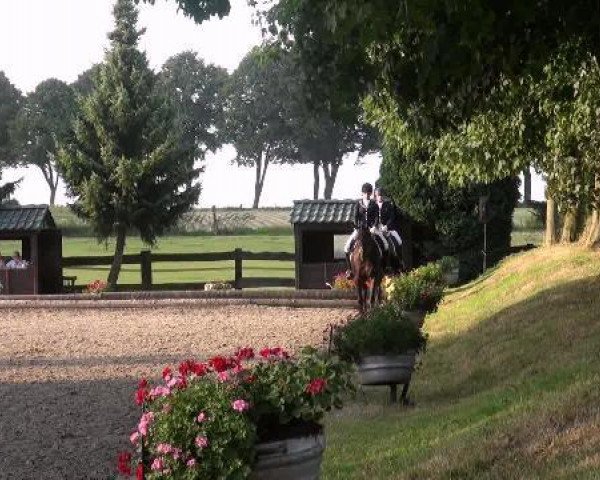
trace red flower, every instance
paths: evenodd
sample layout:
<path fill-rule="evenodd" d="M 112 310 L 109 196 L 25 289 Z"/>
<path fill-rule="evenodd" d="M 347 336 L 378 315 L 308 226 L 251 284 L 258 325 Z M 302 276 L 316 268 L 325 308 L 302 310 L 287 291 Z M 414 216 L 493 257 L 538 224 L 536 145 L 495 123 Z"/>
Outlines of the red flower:
<path fill-rule="evenodd" d="M 136 480 L 144 480 L 144 468 L 142 463 L 138 463 L 138 465 L 136 471 Z"/>
<path fill-rule="evenodd" d="M 270 358 L 287 359 L 291 356 L 281 347 L 275 347 L 273 348 L 263 348 L 259 353 L 261 357 L 269 359 Z"/>
<path fill-rule="evenodd" d="M 148 383 L 146 379 L 145 378 L 141 378 L 138 384 L 138 388 L 146 388 L 148 385 Z"/>
<path fill-rule="evenodd" d="M 320 378 L 316 378 L 311 381 L 307 386 L 305 390 L 306 392 L 307 393 L 313 396 L 317 395 L 323 392 L 326 387 L 327 383 L 326 379 Z"/>
<path fill-rule="evenodd" d="M 244 347 L 246 348 L 241 348 L 236 352 L 235 356 L 237 360 L 242 361 L 252 359 L 255 357 L 253 349 L 250 347 Z"/>
<path fill-rule="evenodd" d="M 121 452 L 118 456 L 118 461 L 117 468 L 119 473 L 123 475 L 130 476 L 132 473 L 131 466 L 130 464 L 132 455 L 128 452 Z"/>
<path fill-rule="evenodd" d="M 172 371 L 170 367 L 165 367 L 162 373 L 162 378 L 166 381 L 168 381 L 172 376 Z"/>
<path fill-rule="evenodd" d="M 228 369 L 230 365 L 230 363 L 225 357 L 219 356 L 217 356 L 212 358 L 209 362 L 209 364 L 215 371 L 219 373 L 224 371 Z"/>
<path fill-rule="evenodd" d="M 207 365 L 203 363 L 196 363 L 193 365 L 192 372 L 197 376 L 203 376 L 207 373 L 209 369 Z"/>
<path fill-rule="evenodd" d="M 145 388 L 138 388 L 135 394 L 135 401 L 136 405 L 141 406 L 145 401 L 147 397 L 148 393 L 147 389 Z"/>

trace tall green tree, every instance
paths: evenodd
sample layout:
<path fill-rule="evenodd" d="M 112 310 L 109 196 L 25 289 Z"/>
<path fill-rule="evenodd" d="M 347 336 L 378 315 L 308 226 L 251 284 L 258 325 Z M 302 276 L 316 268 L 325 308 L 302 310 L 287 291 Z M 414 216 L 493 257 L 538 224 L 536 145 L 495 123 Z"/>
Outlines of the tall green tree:
<path fill-rule="evenodd" d="M 207 151 L 215 152 L 222 144 L 224 118 L 223 114 L 224 102 L 224 89 L 229 75 L 225 69 L 212 65 L 208 65 L 194 52 L 186 51 L 172 57 L 167 60 L 159 74 L 159 82 L 162 92 L 170 100 L 179 127 L 184 134 L 183 141 L 188 142 L 191 148 L 198 147 L 198 160 L 204 160 Z"/>
<path fill-rule="evenodd" d="M 95 85 L 96 78 L 100 75 L 101 69 L 101 64 L 97 63 L 79 75 L 76 81 L 71 84 L 71 86 L 79 96 L 86 96 L 90 94 L 93 90 Z"/>
<path fill-rule="evenodd" d="M 285 61 L 276 49 L 256 47 L 245 57 L 231 77 L 227 89 L 227 98 L 225 110 L 225 139 L 235 147 L 237 153 L 234 161 L 241 166 L 254 167 L 255 173 L 253 208 L 258 208 L 267 172 L 271 164 L 291 161 L 298 157 L 293 142 L 293 134 L 286 116 L 285 102 L 288 96 L 289 74 Z"/>
<path fill-rule="evenodd" d="M 59 179 L 59 173 L 57 169 L 56 159 L 60 144 L 68 142 L 72 134 L 72 128 L 76 107 L 75 92 L 69 85 L 62 81 L 55 79 L 49 79 L 39 84 L 34 91 L 28 94 L 14 123 L 12 131 L 12 140 L 19 155 L 19 163 L 36 166 L 41 171 L 50 191 L 49 203 L 54 206 Z"/>
<path fill-rule="evenodd" d="M 193 183 L 199 172 L 194 166 L 196 150 L 183 142 L 167 100 L 158 91 L 156 77 L 149 68 L 146 56 L 137 47 L 143 31 L 137 29 L 138 13 L 133 0 L 117 0 L 114 8 L 115 30 L 109 34 L 111 45 L 90 95 L 84 99 L 76 125 L 74 142 L 63 149 L 60 160 L 69 194 L 75 198 L 74 210 L 91 223 L 99 240 L 116 237 L 115 255 L 108 277 L 108 284 L 113 288 L 117 283 L 128 231 L 137 231 L 144 242 L 151 244 L 180 218 L 183 213 L 196 203 L 200 192 L 200 186 Z"/>
<path fill-rule="evenodd" d="M 22 101 L 22 93 L 9 81 L 4 72 L 0 71 L 0 181 L 2 174 L 2 168 L 9 166 L 14 166 L 17 162 L 17 155 L 14 150 L 14 144 L 11 140 L 10 135 L 11 127 L 19 111 Z M 0 203 L 6 200 L 14 191 L 16 187 L 16 182 L 11 182 L 4 185 L 0 183 Z"/>

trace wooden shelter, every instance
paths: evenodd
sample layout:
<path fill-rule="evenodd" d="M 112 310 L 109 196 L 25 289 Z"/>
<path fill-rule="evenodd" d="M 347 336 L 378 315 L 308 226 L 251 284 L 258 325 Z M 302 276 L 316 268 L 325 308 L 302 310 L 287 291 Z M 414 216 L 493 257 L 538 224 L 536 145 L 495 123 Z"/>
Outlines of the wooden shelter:
<path fill-rule="evenodd" d="M 335 275 L 345 271 L 346 267 L 343 249 L 343 245 L 347 237 L 353 230 L 353 223 L 356 205 L 356 200 L 295 200 L 289 221 L 293 224 L 295 240 L 295 261 L 296 289 L 322 289 L 327 288 L 327 283 L 332 283 Z"/>
<path fill-rule="evenodd" d="M 60 293 L 62 289 L 62 236 L 54 221 L 48 206 L 43 205 L 21 206 L 9 206 L 0 206 L 0 240 L 15 240 L 21 242 L 20 254 L 27 263 L 27 268 L 15 269 L 0 268 L 0 282 L 2 286 L 0 294 L 45 294 Z M 2 252 L 3 259 L 7 261 L 12 252 Z"/>

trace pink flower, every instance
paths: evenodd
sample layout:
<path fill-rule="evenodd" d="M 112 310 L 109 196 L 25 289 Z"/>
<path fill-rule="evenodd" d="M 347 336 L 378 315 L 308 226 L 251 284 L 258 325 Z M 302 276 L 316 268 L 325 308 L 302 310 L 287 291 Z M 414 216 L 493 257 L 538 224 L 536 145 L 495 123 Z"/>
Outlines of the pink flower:
<path fill-rule="evenodd" d="M 197 417 L 197 419 L 196 419 L 198 423 L 202 423 L 206 421 L 207 419 L 207 415 L 204 413 L 206 412 L 200 412 Z"/>
<path fill-rule="evenodd" d="M 218 373 L 218 380 L 223 383 L 227 382 L 229 379 L 229 375 L 227 371 L 223 371 Z"/>
<path fill-rule="evenodd" d="M 209 443 L 206 436 L 202 436 L 200 435 L 195 438 L 195 444 L 201 449 L 207 448 Z"/>
<path fill-rule="evenodd" d="M 306 388 L 305 391 L 312 396 L 318 395 L 323 392 L 326 387 L 327 383 L 326 379 L 321 378 L 317 378 L 312 380 Z"/>
<path fill-rule="evenodd" d="M 167 388 L 168 387 L 171 389 L 177 386 L 178 386 L 179 382 L 180 381 L 178 377 L 172 377 L 168 380 L 167 384 Z"/>
<path fill-rule="evenodd" d="M 173 447 L 169 444 L 163 443 L 159 443 L 156 448 L 157 453 L 164 454 L 168 454 L 172 452 L 173 451 Z"/>
<path fill-rule="evenodd" d="M 187 467 L 189 468 L 193 468 L 196 464 L 196 460 L 194 458 L 190 458 L 186 463 Z"/>
<path fill-rule="evenodd" d="M 182 450 L 177 448 L 173 448 L 171 452 L 173 459 L 178 460 L 182 457 Z"/>
<path fill-rule="evenodd" d="M 171 392 L 170 388 L 163 386 L 159 386 L 152 388 L 149 393 L 150 398 L 153 399 L 160 397 L 168 396 L 172 393 Z"/>
<path fill-rule="evenodd" d="M 164 464 L 161 458 L 155 458 L 151 465 L 151 469 L 155 471 L 162 471 L 164 467 Z"/>
<path fill-rule="evenodd" d="M 143 436 L 147 435 L 149 426 L 151 425 L 154 419 L 154 413 L 152 412 L 147 412 L 142 415 L 142 416 L 138 425 L 138 432 Z"/>
<path fill-rule="evenodd" d="M 166 367 L 163 371 L 162 374 L 162 378 L 165 380 L 163 381 L 168 381 L 171 379 L 172 375 L 172 371 L 170 367 Z"/>
<path fill-rule="evenodd" d="M 232 408 L 236 411 L 241 413 L 249 409 L 250 408 L 250 404 L 246 401 L 242 399 L 238 399 L 232 402 Z"/>
<path fill-rule="evenodd" d="M 139 442 L 140 434 L 137 430 L 136 432 L 133 432 L 130 436 L 130 442 L 134 445 L 135 445 Z"/>

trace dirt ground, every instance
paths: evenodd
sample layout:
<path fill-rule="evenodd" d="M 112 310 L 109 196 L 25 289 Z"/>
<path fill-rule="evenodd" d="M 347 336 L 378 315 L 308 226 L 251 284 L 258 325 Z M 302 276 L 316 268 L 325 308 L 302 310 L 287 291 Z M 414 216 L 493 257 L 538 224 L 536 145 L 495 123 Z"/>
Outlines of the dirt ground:
<path fill-rule="evenodd" d="M 105 480 L 115 475 L 116 453 L 129 445 L 127 439 L 140 412 L 133 402 L 133 394 L 139 377 L 157 378 L 165 364 L 174 364 L 185 358 L 205 358 L 215 353 L 228 352 L 239 346 L 283 346 L 292 350 L 307 344 L 320 344 L 328 323 L 344 320 L 353 313 L 348 310 L 279 308 L 235 306 L 212 308 L 187 307 L 175 308 L 100 310 L 51 309 L 0 310 L 0 479 L 92 479 Z"/>

